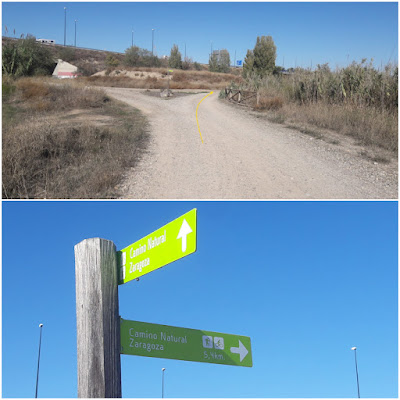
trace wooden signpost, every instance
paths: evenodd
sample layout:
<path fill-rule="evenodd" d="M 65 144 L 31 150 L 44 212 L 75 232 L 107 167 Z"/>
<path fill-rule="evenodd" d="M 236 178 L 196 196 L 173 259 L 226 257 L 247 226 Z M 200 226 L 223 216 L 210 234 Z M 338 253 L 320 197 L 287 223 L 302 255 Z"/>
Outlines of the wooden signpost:
<path fill-rule="evenodd" d="M 196 208 L 117 253 L 114 242 L 98 238 L 86 239 L 75 246 L 76 302 L 77 324 L 78 392 L 79 398 L 122 398 L 121 383 L 121 369 L 120 354 L 142 355 L 150 356 L 139 351 L 144 345 L 149 350 L 160 351 L 150 355 L 155 357 L 252 367 L 252 360 L 250 338 L 242 336 L 123 320 L 119 317 L 118 285 L 150 272 L 196 251 Z M 149 330 L 154 330 L 146 340 L 142 340 L 143 334 L 137 330 L 143 326 Z M 171 340 L 176 336 L 181 338 L 180 346 L 173 346 Z M 121 347 L 121 336 L 123 340 Z"/>
<path fill-rule="evenodd" d="M 98 238 L 84 240 L 75 246 L 76 301 L 77 321 L 77 347 L 78 369 L 78 398 L 121 398 L 120 330 L 116 247 L 113 242 Z"/>

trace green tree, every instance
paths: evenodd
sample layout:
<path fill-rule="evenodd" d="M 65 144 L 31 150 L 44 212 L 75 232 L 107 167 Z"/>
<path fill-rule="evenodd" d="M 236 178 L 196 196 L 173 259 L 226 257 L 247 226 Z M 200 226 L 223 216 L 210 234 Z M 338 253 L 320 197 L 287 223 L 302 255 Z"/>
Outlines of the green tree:
<path fill-rule="evenodd" d="M 243 70 L 243 75 L 245 79 L 247 77 L 253 72 L 254 68 L 254 55 L 252 50 L 247 50 L 247 53 L 244 61 Z"/>
<path fill-rule="evenodd" d="M 223 49 L 218 51 L 214 51 L 211 55 L 209 59 L 209 70 L 212 72 L 221 72 L 226 73 L 230 71 L 230 57 L 229 52 L 225 49 Z"/>
<path fill-rule="evenodd" d="M 140 60 L 139 65 L 145 67 L 160 67 L 161 65 L 161 61 L 158 57 L 154 55 L 149 51 L 144 49 L 140 49 L 139 54 Z"/>
<path fill-rule="evenodd" d="M 28 35 L 26 39 L 10 42 L 3 44 L 2 55 L 2 70 L 4 75 L 10 75 L 16 77 L 38 75 L 51 75 L 55 66 L 55 62 L 48 48 L 45 47 L 36 42 L 36 39 L 32 36 Z"/>
<path fill-rule="evenodd" d="M 132 46 L 125 50 L 125 56 L 124 63 L 128 66 L 139 66 L 140 57 L 139 52 L 140 51 L 139 47 L 135 46 Z"/>
<path fill-rule="evenodd" d="M 275 75 L 280 75 L 284 72 L 284 68 L 281 66 L 277 66 L 277 64 L 274 68 L 273 73 Z"/>
<path fill-rule="evenodd" d="M 198 71 L 201 71 L 202 69 L 201 63 L 200 65 L 198 62 L 194 62 L 193 65 L 194 69 Z"/>
<path fill-rule="evenodd" d="M 253 51 L 254 57 L 254 69 L 259 75 L 264 76 L 270 74 L 274 71 L 275 66 L 276 54 L 276 47 L 273 40 L 271 36 L 260 36 L 262 37 L 257 37 L 257 41 Z"/>
<path fill-rule="evenodd" d="M 224 49 L 220 51 L 219 69 L 219 73 L 220 72 L 226 73 L 230 71 L 230 57 L 229 52 L 225 49 Z"/>
<path fill-rule="evenodd" d="M 257 38 L 257 42 L 253 50 L 254 51 L 248 50 L 245 61 L 244 68 L 244 75 L 248 76 L 250 72 L 254 72 L 261 77 L 263 77 L 274 72 L 275 68 L 276 52 L 276 47 L 273 40 L 271 36 L 262 36 Z"/>
<path fill-rule="evenodd" d="M 210 55 L 209 62 L 209 71 L 214 72 L 218 72 L 218 55 L 213 53 L 213 54 Z"/>
<path fill-rule="evenodd" d="M 140 48 L 136 46 L 131 46 L 130 48 L 126 49 L 124 62 L 127 66 L 138 67 L 158 67 L 162 64 L 160 60 L 157 56 L 153 56 L 151 52 L 147 50 Z"/>
<path fill-rule="evenodd" d="M 169 67 L 173 68 L 182 69 L 182 57 L 177 45 L 175 44 L 174 44 L 171 50 L 169 60 Z"/>
<path fill-rule="evenodd" d="M 105 63 L 108 67 L 117 67 L 119 64 L 119 60 L 117 58 L 110 54 L 109 54 L 106 56 Z"/>

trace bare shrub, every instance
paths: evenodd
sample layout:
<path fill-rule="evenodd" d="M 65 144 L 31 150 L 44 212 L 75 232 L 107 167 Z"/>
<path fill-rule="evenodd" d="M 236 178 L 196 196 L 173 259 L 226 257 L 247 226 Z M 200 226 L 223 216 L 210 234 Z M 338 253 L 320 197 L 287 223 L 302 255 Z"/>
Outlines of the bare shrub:
<path fill-rule="evenodd" d="M 160 86 L 156 77 L 152 77 L 148 76 L 147 78 L 146 76 L 144 87 L 150 89 L 160 88 Z"/>
<path fill-rule="evenodd" d="M 21 90 L 23 100 L 34 99 L 40 97 L 44 97 L 50 93 L 48 85 L 45 84 L 41 81 L 28 78 L 20 78 L 16 83 L 16 87 Z"/>
<path fill-rule="evenodd" d="M 183 72 L 174 72 L 172 77 L 172 81 L 176 82 L 180 82 L 187 81 L 189 80 L 187 74 Z"/>
<path fill-rule="evenodd" d="M 259 102 L 253 107 L 257 110 L 277 110 L 283 107 L 283 99 L 280 97 L 276 96 L 274 97 L 261 97 L 259 98 Z"/>
<path fill-rule="evenodd" d="M 84 61 L 83 63 L 82 61 L 78 67 L 78 72 L 84 76 L 90 76 L 102 70 L 102 66 L 96 65 L 95 63 L 88 61 Z"/>

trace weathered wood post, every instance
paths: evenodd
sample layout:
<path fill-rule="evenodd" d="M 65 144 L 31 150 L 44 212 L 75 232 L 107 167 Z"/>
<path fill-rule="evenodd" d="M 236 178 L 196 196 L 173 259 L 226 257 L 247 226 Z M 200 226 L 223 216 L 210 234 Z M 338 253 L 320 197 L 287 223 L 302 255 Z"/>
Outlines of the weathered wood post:
<path fill-rule="evenodd" d="M 258 90 L 256 93 L 256 105 L 258 106 L 259 105 L 259 101 L 260 97 Z"/>
<path fill-rule="evenodd" d="M 78 369 L 78 398 L 121 398 L 120 332 L 118 293 L 117 262 L 115 243 L 104 239 L 92 238 L 84 240 L 75 246 L 76 303 L 77 315 L 77 347 Z"/>

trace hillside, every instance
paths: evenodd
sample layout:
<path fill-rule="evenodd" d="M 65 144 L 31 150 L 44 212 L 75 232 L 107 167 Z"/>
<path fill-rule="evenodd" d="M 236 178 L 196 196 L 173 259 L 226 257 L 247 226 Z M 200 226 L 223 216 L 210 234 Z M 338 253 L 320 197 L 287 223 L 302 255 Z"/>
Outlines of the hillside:
<path fill-rule="evenodd" d="M 60 58 L 75 65 L 80 68 L 84 75 L 88 76 L 107 68 L 106 61 L 107 55 L 111 55 L 121 62 L 124 58 L 124 54 L 108 51 L 90 49 L 76 48 L 70 46 L 41 44 L 41 46 L 45 46 L 52 54 L 56 62 L 57 58 Z M 2 40 L 3 45 L 9 41 L 20 40 L 16 39 L 3 37 Z"/>
<path fill-rule="evenodd" d="M 121 64 L 122 64 L 125 58 L 125 54 L 123 53 L 102 50 L 82 48 L 70 46 L 65 46 L 58 44 L 53 45 L 43 44 L 39 44 L 42 46 L 47 47 L 54 57 L 55 61 L 59 58 L 63 60 L 71 63 L 77 66 L 85 76 L 89 76 L 104 70 L 108 68 L 106 61 L 107 56 L 111 56 Z M 20 40 L 6 37 L 2 37 L 2 43 L 4 44 L 11 41 Z M 162 67 L 167 68 L 168 66 L 167 60 L 161 60 Z M 199 64 L 203 70 L 208 70 L 208 64 Z"/>

